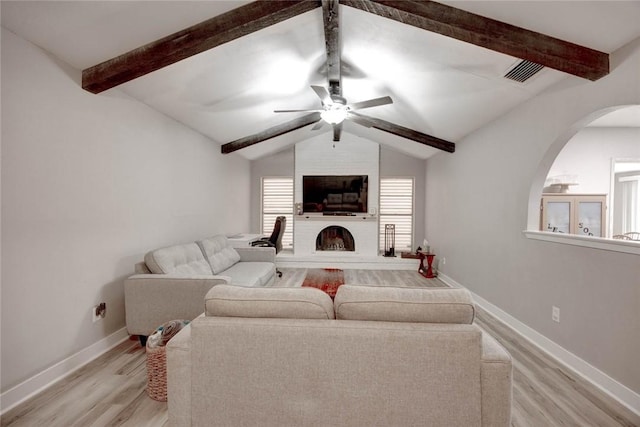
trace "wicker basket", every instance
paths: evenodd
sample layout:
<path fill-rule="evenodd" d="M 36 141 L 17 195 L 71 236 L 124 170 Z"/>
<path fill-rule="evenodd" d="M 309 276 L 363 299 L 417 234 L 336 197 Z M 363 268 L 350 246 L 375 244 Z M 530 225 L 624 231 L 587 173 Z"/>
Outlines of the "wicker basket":
<path fill-rule="evenodd" d="M 151 348 L 147 345 L 146 349 L 147 379 L 147 392 L 150 398 L 158 401 L 167 402 L 167 386 L 166 363 L 166 346 L 160 346 Z"/>

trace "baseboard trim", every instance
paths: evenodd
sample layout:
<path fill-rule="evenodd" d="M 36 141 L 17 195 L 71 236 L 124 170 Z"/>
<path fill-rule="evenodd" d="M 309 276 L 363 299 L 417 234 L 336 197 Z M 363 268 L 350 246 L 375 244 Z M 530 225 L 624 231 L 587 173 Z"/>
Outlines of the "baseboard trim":
<path fill-rule="evenodd" d="M 609 376 L 600 370 L 541 334 L 483 298 L 470 291 L 474 300 L 478 305 L 550 356 L 578 374 L 611 397 L 635 413 L 640 415 L 640 395 Z M 465 288 L 465 287 L 449 277 L 439 272 L 438 278 L 450 286 L 454 287 Z"/>
<path fill-rule="evenodd" d="M 129 338 L 126 328 L 122 328 L 101 340 L 59 362 L 8 390 L 0 395 L 0 415 L 1 415 L 63 378 L 100 356 Z"/>

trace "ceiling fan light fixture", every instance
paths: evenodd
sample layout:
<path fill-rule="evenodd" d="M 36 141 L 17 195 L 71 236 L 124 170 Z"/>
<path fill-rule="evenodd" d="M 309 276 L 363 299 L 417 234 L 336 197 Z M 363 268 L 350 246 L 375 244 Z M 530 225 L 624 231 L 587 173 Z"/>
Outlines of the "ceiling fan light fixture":
<path fill-rule="evenodd" d="M 328 123 L 333 124 L 338 124 L 344 121 L 347 116 L 348 110 L 344 105 L 335 105 L 321 112 L 321 118 Z"/>

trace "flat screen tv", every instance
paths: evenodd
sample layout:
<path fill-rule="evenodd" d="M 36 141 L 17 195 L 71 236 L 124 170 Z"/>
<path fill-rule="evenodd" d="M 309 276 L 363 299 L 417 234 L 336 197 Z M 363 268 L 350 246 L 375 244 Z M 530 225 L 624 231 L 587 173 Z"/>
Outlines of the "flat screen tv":
<path fill-rule="evenodd" d="M 368 209 L 368 196 L 367 192 L 368 188 L 368 175 L 307 175 L 303 177 L 303 213 L 310 213 L 314 212 L 331 213 L 342 212 L 349 213 L 366 213 Z"/>

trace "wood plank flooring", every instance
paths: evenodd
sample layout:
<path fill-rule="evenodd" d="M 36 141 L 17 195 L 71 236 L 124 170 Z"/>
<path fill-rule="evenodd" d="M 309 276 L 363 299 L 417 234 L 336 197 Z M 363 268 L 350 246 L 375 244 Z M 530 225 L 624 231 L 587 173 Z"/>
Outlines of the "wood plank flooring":
<path fill-rule="evenodd" d="M 167 404 L 150 399 L 145 392 L 146 380 L 145 351 L 133 337 L 47 389 L 3 415 L 0 426 L 92 427 L 106 426 L 167 427 Z M 640 417 L 612 399 L 564 366 L 558 363 L 480 308 L 476 317 L 477 325 L 494 336 L 512 354 L 514 367 L 512 426 L 640 426 Z M 446 285 L 437 279 L 425 279 L 414 271 L 368 270 L 345 270 L 345 284 L 357 284 L 440 287 Z M 305 269 L 281 269 L 284 275 L 274 286 L 300 287 L 306 273 Z"/>

